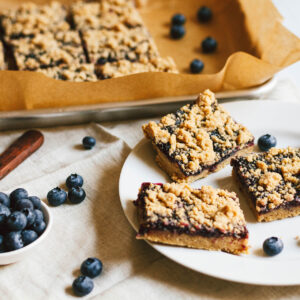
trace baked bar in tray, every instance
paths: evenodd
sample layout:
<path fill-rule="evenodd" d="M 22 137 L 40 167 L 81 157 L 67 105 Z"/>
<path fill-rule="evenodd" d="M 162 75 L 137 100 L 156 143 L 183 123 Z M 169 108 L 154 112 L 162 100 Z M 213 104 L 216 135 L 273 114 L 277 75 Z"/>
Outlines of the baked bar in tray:
<path fill-rule="evenodd" d="M 146 137 L 152 141 L 152 145 L 157 153 L 156 159 L 161 168 L 170 176 L 172 180 L 179 182 L 192 182 L 200 178 L 206 177 L 210 173 L 216 172 L 221 169 L 229 163 L 231 158 L 238 154 L 249 152 L 253 149 L 254 137 L 244 126 L 234 121 L 230 115 L 218 103 L 213 92 L 206 89 L 199 97 L 195 104 L 189 104 L 183 107 L 174 113 L 169 114 L 163 117 L 159 123 L 151 122 L 142 126 Z"/>
<path fill-rule="evenodd" d="M 289 147 L 280 149 L 276 148 L 271 148 L 268 152 L 251 154 L 245 157 L 236 157 L 231 162 L 233 176 L 247 197 L 252 208 L 259 222 L 266 221 L 266 222 L 300 215 L 300 148 L 291 148 Z"/>
<path fill-rule="evenodd" d="M 144 183 L 141 187 L 135 204 L 138 208 L 138 216 L 140 227 L 137 236 L 138 239 L 146 239 L 153 242 L 211 250 L 220 250 L 234 254 L 247 253 L 248 247 L 248 232 L 242 210 L 240 208 L 239 201 L 235 193 L 219 189 L 215 189 L 209 186 L 204 186 L 200 189 L 194 189 L 186 184 L 171 183 L 161 184 Z"/>

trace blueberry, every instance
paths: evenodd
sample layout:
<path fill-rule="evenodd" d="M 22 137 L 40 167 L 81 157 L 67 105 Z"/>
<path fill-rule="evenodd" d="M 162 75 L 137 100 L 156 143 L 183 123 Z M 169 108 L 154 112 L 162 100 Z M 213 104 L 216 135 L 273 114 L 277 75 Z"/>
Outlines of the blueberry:
<path fill-rule="evenodd" d="M 40 198 L 39 198 L 36 196 L 32 196 L 28 197 L 28 198 L 32 203 L 33 204 L 35 209 L 40 209 L 41 207 L 41 202 Z"/>
<path fill-rule="evenodd" d="M 276 146 L 277 142 L 276 138 L 273 136 L 269 134 L 266 134 L 262 136 L 258 139 L 258 145 L 261 151 L 267 151 L 271 148 Z"/>
<path fill-rule="evenodd" d="M 26 227 L 27 223 L 27 219 L 25 215 L 21 212 L 17 211 L 13 211 L 8 217 L 6 223 L 7 228 L 11 231 L 18 231 L 22 230 Z"/>
<path fill-rule="evenodd" d="M 87 136 L 83 138 L 82 143 L 84 148 L 87 149 L 91 149 L 96 145 L 96 141 L 95 138 L 94 138 L 90 136 Z"/>
<path fill-rule="evenodd" d="M 58 187 L 55 188 L 48 192 L 47 197 L 49 204 L 53 206 L 58 206 L 62 204 L 66 201 L 67 197 L 67 193 L 65 191 Z"/>
<path fill-rule="evenodd" d="M 28 208 L 32 210 L 34 209 L 34 205 L 33 204 L 29 199 L 20 199 L 22 200 L 18 200 L 15 205 L 15 209 L 20 211 L 21 210 L 24 208 Z"/>
<path fill-rule="evenodd" d="M 8 207 L 10 207 L 10 200 L 8 196 L 9 195 L 7 195 L 4 193 L 0 192 L 0 204 L 2 204 Z"/>
<path fill-rule="evenodd" d="M 172 17 L 171 21 L 172 25 L 184 25 L 186 21 L 186 19 L 184 15 L 182 14 L 178 14 L 180 13 L 176 14 Z"/>
<path fill-rule="evenodd" d="M 212 18 L 212 11 L 209 7 L 204 6 L 200 7 L 200 8 L 197 13 L 197 17 L 200 22 L 204 23 L 210 21 Z"/>
<path fill-rule="evenodd" d="M 10 213 L 10 209 L 6 206 L 2 204 L 0 204 L 0 225 L 5 224 L 7 219 L 11 212 Z"/>
<path fill-rule="evenodd" d="M 44 216 L 42 211 L 37 209 L 35 209 L 34 212 L 36 216 L 35 221 L 35 222 L 40 223 L 44 220 Z"/>
<path fill-rule="evenodd" d="M 21 233 L 20 231 L 11 231 L 13 232 L 9 232 L 5 237 L 5 245 L 7 250 L 16 250 L 22 248 L 24 245 L 22 238 Z"/>
<path fill-rule="evenodd" d="M 201 60 L 195 59 L 190 63 L 190 67 L 191 73 L 195 73 L 193 74 L 199 73 L 203 70 L 204 66 L 204 64 Z"/>
<path fill-rule="evenodd" d="M 46 223 L 43 221 L 39 223 L 37 222 L 35 222 L 31 227 L 31 229 L 35 231 L 38 235 L 41 235 L 44 231 L 46 228 Z"/>
<path fill-rule="evenodd" d="M 34 211 L 34 210 L 28 208 L 24 208 L 20 211 L 26 216 L 27 220 L 27 227 L 29 227 L 34 223 L 36 219 L 36 215 Z"/>
<path fill-rule="evenodd" d="M 202 44 L 202 51 L 205 53 L 210 53 L 214 52 L 217 48 L 217 42 L 214 38 L 210 37 L 208 37 L 203 40 L 201 46 Z"/>
<path fill-rule="evenodd" d="M 269 256 L 273 256 L 279 254 L 283 249 L 283 243 L 281 239 L 277 237 L 271 237 L 267 239 L 266 239 L 263 244 L 263 249 L 265 253 Z"/>
<path fill-rule="evenodd" d="M 23 242 L 25 246 L 31 243 L 37 239 L 38 238 L 38 234 L 35 231 L 31 230 L 23 230 L 21 234 Z"/>
<path fill-rule="evenodd" d="M 80 203 L 85 199 L 86 195 L 86 194 L 83 188 L 79 187 L 74 187 L 70 189 L 68 193 L 68 199 L 69 199 L 71 203 L 75 204 L 79 204 Z"/>
<path fill-rule="evenodd" d="M 75 279 L 72 285 L 73 290 L 76 296 L 84 296 L 90 293 L 93 289 L 94 285 L 92 279 L 89 278 L 89 277 L 81 275 Z"/>
<path fill-rule="evenodd" d="M 82 187 L 83 183 L 83 179 L 82 176 L 81 176 L 77 174 L 72 174 L 67 178 L 66 182 L 66 186 L 70 189 L 73 187 Z"/>
<path fill-rule="evenodd" d="M 25 189 L 21 188 L 19 188 L 15 190 L 11 193 L 9 197 L 10 197 L 11 205 L 11 207 L 14 207 L 17 201 L 23 199 L 28 198 L 28 193 Z"/>
<path fill-rule="evenodd" d="M 99 65 L 103 65 L 106 64 L 107 60 L 106 58 L 102 57 L 101 57 L 97 60 L 97 64 Z"/>
<path fill-rule="evenodd" d="M 4 236 L 2 235 L 0 235 L 0 253 L 4 252 L 5 248 L 4 250 Z"/>
<path fill-rule="evenodd" d="M 171 27 L 170 34 L 171 38 L 176 39 L 181 39 L 185 34 L 185 28 L 182 26 L 178 25 L 174 25 Z"/>
<path fill-rule="evenodd" d="M 87 258 L 82 264 L 80 269 L 82 274 L 91 278 L 94 278 L 100 275 L 102 271 L 103 266 L 101 261 L 99 259 L 95 258 Z"/>

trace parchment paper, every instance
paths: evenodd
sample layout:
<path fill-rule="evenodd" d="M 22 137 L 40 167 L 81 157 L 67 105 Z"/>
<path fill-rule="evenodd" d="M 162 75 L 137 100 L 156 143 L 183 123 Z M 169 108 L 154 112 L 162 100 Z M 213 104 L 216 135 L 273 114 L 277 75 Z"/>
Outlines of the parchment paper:
<path fill-rule="evenodd" d="M 12 71 L 0 71 L 0 111 L 63 107 L 67 106 L 92 104 L 115 101 L 130 101 L 153 98 L 175 96 L 194 95 L 206 88 L 216 91 L 222 91 L 246 88 L 260 85 L 273 76 L 276 72 L 300 59 L 300 39 L 287 30 L 281 23 L 282 18 L 270 0 L 183 0 L 152 0 L 139 10 L 150 32 L 154 37 L 162 56 L 172 56 L 182 74 L 158 73 L 147 73 L 131 75 L 124 77 L 95 82 L 76 83 L 54 80 L 36 72 Z M 169 38 L 170 19 L 175 12 L 182 12 L 187 16 L 186 35 L 182 40 L 175 41 Z M 201 54 L 200 43 L 208 35 L 215 37 L 218 42 L 218 48 L 215 54 Z M 214 16 L 212 21 L 207 24 L 200 24 L 196 18 L 196 12 L 201 5 L 206 5 L 212 8 Z M 195 58 L 201 58 L 205 64 L 203 74 L 197 75 L 188 74 L 189 62 Z M 20 4 L 24 0 L 0 0 L 0 9 Z M 36 0 L 35 3 L 46 3 L 46 0 Z M 63 2 L 70 4 L 71 0 Z"/>

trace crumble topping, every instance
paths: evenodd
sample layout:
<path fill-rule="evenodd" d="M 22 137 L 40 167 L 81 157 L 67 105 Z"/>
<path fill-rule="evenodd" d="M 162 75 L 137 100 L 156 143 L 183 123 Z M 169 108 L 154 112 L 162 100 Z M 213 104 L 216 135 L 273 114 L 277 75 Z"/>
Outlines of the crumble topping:
<path fill-rule="evenodd" d="M 170 226 L 174 228 L 184 228 L 193 233 L 204 228 L 216 229 L 223 233 L 230 232 L 237 234 L 245 232 L 245 221 L 243 213 L 240 208 L 238 199 L 235 193 L 219 189 L 215 189 L 209 186 L 204 186 L 200 189 L 194 189 L 187 184 L 167 183 L 163 185 L 149 184 L 146 188 L 142 187 L 138 201 L 143 201 L 143 207 L 144 219 L 142 225 L 147 228 L 151 228 L 153 224 L 159 224 L 162 226 Z"/>
<path fill-rule="evenodd" d="M 184 106 L 175 113 L 169 114 L 163 117 L 159 123 L 151 122 L 142 127 L 147 137 L 151 139 L 156 146 L 168 156 L 171 160 L 176 161 L 185 175 L 191 175 L 200 173 L 204 168 L 230 156 L 233 152 L 254 141 L 253 135 L 242 125 L 234 121 L 226 111 L 218 104 L 214 94 L 210 90 L 205 90 L 199 97 L 195 105 L 188 104 Z"/>
<path fill-rule="evenodd" d="M 300 201 L 300 148 L 289 148 L 272 148 L 267 152 L 255 154 L 252 154 L 246 157 L 240 157 L 233 159 L 232 164 L 239 177 L 246 186 L 256 202 L 255 206 L 257 211 L 262 213 L 279 207 L 285 205 L 293 201 Z"/>

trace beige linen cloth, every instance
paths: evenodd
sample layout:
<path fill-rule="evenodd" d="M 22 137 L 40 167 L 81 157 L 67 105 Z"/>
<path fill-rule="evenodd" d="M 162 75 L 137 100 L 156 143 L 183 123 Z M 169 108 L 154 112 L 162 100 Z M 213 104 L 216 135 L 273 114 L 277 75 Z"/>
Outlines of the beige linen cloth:
<path fill-rule="evenodd" d="M 232 300 L 273 299 L 300 299 L 300 287 L 263 287 L 234 283 L 213 278 L 190 270 L 164 257 L 144 242 L 135 239 L 135 233 L 125 217 L 120 204 L 118 192 L 118 180 L 123 163 L 133 147 L 142 137 L 141 125 L 148 120 L 130 121 L 41 129 L 45 136 L 45 144 L 34 154 L 0 182 L 0 191 L 9 192 L 18 187 L 26 188 L 31 195 L 36 195 L 46 201 L 47 192 L 54 187 L 64 185 L 65 180 L 72 172 L 83 175 L 87 199 L 79 205 L 67 204 L 51 209 L 54 220 L 53 228 L 49 236 L 35 254 L 17 263 L 0 267 L 0 299 L 26 299 L 74 299 L 71 289 L 71 284 L 79 272 L 81 262 L 91 256 L 99 257 L 103 262 L 104 267 L 102 275 L 94 280 L 94 291 L 86 298 L 97 299 L 228 299 Z M 289 82 L 281 82 L 271 94 L 263 96 L 266 98 L 300 100 L 299 96 Z M 1 152 L 24 131 L 0 132 L 1 143 L 0 148 Z M 87 151 L 80 147 L 81 139 L 87 135 L 95 136 L 97 144 L 93 150 Z"/>

